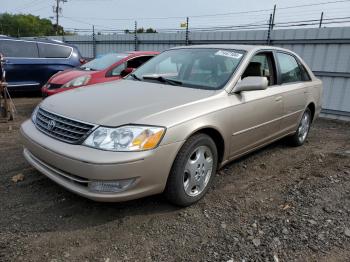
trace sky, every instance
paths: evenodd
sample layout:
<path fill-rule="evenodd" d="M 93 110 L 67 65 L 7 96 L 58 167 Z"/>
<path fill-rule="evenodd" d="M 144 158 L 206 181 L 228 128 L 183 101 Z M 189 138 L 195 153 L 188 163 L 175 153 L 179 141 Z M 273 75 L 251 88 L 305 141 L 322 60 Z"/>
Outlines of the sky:
<path fill-rule="evenodd" d="M 189 28 L 212 27 L 252 24 L 266 24 L 272 11 L 274 4 L 277 4 L 275 23 L 291 22 L 305 20 L 319 20 L 323 10 L 325 22 L 336 20 L 326 20 L 339 17 L 344 19 L 338 21 L 349 21 L 346 25 L 350 25 L 350 0 L 333 2 L 337 0 L 259 0 L 170 0 L 65 0 L 65 3 L 61 3 L 62 11 L 59 23 L 67 29 L 91 29 L 93 24 L 97 30 L 115 30 L 134 29 L 134 20 L 137 20 L 138 27 L 162 29 L 180 29 L 181 23 L 185 22 L 189 15 Z M 0 0 L 0 12 L 32 14 L 46 19 L 54 16 L 53 10 L 56 0 Z M 313 6 L 293 7 L 308 4 Z M 326 26 L 339 26 L 339 23 Z M 289 24 L 279 24 L 285 26 Z"/>

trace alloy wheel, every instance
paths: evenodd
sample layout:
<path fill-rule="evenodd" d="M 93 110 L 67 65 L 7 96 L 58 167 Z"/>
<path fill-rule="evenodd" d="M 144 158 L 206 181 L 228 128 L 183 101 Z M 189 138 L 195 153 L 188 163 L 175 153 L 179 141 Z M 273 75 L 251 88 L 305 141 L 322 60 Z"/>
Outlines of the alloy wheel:
<path fill-rule="evenodd" d="M 212 174 L 213 168 L 213 155 L 211 149 L 207 146 L 199 146 L 191 153 L 188 159 L 185 167 L 184 174 L 183 184 L 186 194 L 192 197 L 199 196 L 197 195 L 201 194 L 206 187 L 209 181 Z"/>

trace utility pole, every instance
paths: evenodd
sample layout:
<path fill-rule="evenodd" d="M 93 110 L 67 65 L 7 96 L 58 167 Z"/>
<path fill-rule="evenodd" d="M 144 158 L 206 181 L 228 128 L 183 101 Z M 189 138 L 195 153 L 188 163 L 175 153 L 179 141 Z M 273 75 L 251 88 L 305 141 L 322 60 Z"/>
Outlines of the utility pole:
<path fill-rule="evenodd" d="M 59 12 L 60 8 L 59 6 L 60 0 L 56 0 L 56 11 L 55 9 L 56 13 L 56 35 L 58 35 L 59 18 Z"/>
<path fill-rule="evenodd" d="M 322 26 L 323 18 L 324 12 L 322 12 L 321 15 L 319 24 L 319 28 L 323 27 Z"/>
<path fill-rule="evenodd" d="M 55 0 L 57 5 L 53 6 L 53 10 L 55 14 L 56 20 L 56 35 L 60 34 L 59 33 L 59 16 L 62 12 L 62 8 L 60 6 L 61 1 L 63 3 L 67 2 L 67 0 Z"/>

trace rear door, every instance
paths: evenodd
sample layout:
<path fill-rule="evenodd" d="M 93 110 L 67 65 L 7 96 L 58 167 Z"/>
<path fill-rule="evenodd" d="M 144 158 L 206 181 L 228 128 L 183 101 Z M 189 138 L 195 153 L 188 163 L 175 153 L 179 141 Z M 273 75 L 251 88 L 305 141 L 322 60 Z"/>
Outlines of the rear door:
<path fill-rule="evenodd" d="M 60 71 L 63 71 L 70 68 L 75 67 L 71 63 L 70 59 L 72 55 L 73 49 L 72 47 L 58 44 L 38 42 L 38 46 L 40 61 L 38 61 L 40 69 L 41 84 L 44 85 L 51 76 Z"/>
<path fill-rule="evenodd" d="M 9 85 L 9 90 L 34 90 L 40 88 L 40 75 L 38 71 L 37 63 L 39 56 L 37 44 L 35 42 L 18 40 L 8 39 L 2 39 L 0 42 L 0 52 L 4 54 L 6 61 L 5 65 L 6 75 L 6 79 Z"/>
<path fill-rule="evenodd" d="M 278 51 L 276 54 L 279 70 L 281 95 L 283 99 L 283 117 L 281 123 L 282 131 L 287 132 L 293 131 L 297 128 L 300 118 L 304 111 L 306 107 L 307 99 L 308 85 L 312 85 L 311 79 L 308 75 L 305 69 L 295 56 L 289 53 Z"/>

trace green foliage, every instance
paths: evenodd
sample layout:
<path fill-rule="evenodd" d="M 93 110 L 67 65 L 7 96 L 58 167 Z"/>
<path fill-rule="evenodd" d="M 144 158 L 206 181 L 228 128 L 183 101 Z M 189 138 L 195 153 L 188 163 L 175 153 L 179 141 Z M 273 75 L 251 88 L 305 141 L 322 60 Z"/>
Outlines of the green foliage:
<path fill-rule="evenodd" d="M 138 28 L 136 32 L 139 33 L 144 33 L 144 28 Z"/>
<path fill-rule="evenodd" d="M 32 36 L 45 36 L 54 35 L 56 31 L 56 25 L 53 25 L 49 19 L 42 19 L 38 16 L 19 14 L 12 14 L 4 13 L 0 15 L 0 33 L 5 35 L 17 37 Z M 63 34 L 63 29 L 60 25 L 59 30 L 59 34 Z"/>
<path fill-rule="evenodd" d="M 157 31 L 155 29 L 149 28 L 147 30 L 146 28 L 146 33 L 157 33 Z"/>
<path fill-rule="evenodd" d="M 151 28 L 149 28 L 145 30 L 145 29 L 141 27 L 142 28 L 138 28 L 136 32 L 139 33 L 157 33 L 157 31 L 155 29 Z M 131 31 L 127 29 L 123 31 L 127 34 L 130 33 L 134 33 L 134 31 Z"/>

